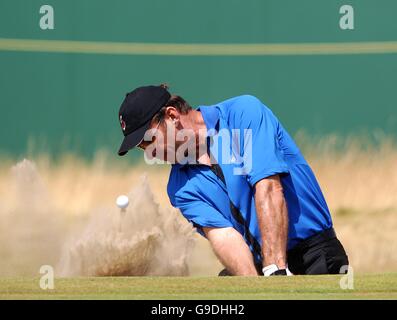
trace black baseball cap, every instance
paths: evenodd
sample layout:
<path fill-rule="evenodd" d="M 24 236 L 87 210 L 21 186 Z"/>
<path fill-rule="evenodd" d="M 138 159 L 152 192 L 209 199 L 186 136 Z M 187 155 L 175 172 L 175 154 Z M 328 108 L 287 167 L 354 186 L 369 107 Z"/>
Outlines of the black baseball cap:
<path fill-rule="evenodd" d="M 121 156 L 125 155 L 129 150 L 135 147 L 143 140 L 145 133 L 148 129 L 153 116 L 167 103 L 171 96 L 169 92 L 162 86 L 142 86 L 126 94 L 126 96 L 119 110 L 119 121 L 124 135 L 124 139 L 117 154 Z"/>

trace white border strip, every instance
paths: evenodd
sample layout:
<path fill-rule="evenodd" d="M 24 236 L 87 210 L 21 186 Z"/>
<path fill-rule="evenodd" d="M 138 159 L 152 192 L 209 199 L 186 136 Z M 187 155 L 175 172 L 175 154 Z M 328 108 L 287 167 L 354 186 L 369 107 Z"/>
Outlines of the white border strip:
<path fill-rule="evenodd" d="M 269 56 L 296 55 L 328 55 L 351 54 L 384 54 L 397 53 L 397 41 L 375 42 L 357 42 L 335 43 L 307 43 L 267 44 L 194 44 L 160 43 L 131 43 L 76 41 L 56 40 L 9 39 L 0 38 L 0 51 L 37 52 L 66 53 L 95 54 L 120 55 L 153 55 L 176 56 Z"/>

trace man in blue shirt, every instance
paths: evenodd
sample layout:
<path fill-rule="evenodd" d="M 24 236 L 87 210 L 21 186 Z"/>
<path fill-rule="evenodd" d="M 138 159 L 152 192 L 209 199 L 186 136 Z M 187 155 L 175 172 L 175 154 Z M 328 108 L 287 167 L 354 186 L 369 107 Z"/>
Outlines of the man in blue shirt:
<path fill-rule="evenodd" d="M 329 210 L 313 172 L 293 140 L 269 108 L 254 96 L 246 95 L 235 97 L 211 106 L 200 106 L 194 111 L 182 97 L 170 95 L 165 85 L 138 88 L 127 95 L 119 111 L 119 119 L 125 137 L 118 154 L 123 155 L 136 145 L 145 151 L 145 158 L 151 162 L 155 158 L 173 163 L 167 189 L 170 200 L 210 243 L 215 253 L 226 269 L 221 273 L 225 275 L 253 275 L 322 274 L 346 272 L 348 263 L 348 258 L 334 231 Z"/>

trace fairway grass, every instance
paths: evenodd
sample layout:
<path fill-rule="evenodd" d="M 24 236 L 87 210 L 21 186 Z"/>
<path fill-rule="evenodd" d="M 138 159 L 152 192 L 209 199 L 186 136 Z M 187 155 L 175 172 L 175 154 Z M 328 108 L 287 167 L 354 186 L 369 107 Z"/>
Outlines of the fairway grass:
<path fill-rule="evenodd" d="M 0 299 L 151 299 L 270 299 L 397 299 L 397 273 L 380 274 L 354 275 L 354 289 L 341 289 L 340 282 L 342 275 L 275 277 L 266 278 L 262 277 L 109 277 L 83 278 L 56 278 L 54 282 L 55 286 L 54 290 L 42 290 L 39 285 L 39 278 L 0 278 Z"/>

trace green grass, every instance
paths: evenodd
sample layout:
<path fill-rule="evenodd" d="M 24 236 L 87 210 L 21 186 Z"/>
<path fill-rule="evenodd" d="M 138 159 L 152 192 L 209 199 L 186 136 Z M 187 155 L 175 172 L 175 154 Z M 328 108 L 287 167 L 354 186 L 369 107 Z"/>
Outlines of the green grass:
<path fill-rule="evenodd" d="M 56 278 L 54 290 L 42 290 L 39 286 L 39 278 L 0 278 L 0 299 L 397 299 L 397 273 L 382 274 L 354 275 L 354 290 L 344 290 L 340 288 L 340 280 L 342 276 L 312 276 L 272 277 L 268 278 L 260 277 L 123 277 L 71 278 Z"/>

